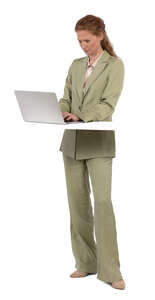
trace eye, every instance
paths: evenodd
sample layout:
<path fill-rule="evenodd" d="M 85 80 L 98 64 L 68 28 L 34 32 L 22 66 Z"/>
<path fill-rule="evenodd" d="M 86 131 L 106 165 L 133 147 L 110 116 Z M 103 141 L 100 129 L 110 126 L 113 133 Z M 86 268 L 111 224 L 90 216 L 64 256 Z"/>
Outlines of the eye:
<path fill-rule="evenodd" d="M 85 40 L 85 42 L 89 43 L 91 41 L 89 40 Z M 79 40 L 79 43 L 81 43 L 81 40 Z"/>

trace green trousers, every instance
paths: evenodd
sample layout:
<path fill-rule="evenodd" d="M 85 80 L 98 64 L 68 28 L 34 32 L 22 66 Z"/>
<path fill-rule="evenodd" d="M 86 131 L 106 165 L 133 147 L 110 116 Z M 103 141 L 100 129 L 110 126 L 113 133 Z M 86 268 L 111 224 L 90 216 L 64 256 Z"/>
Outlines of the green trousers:
<path fill-rule="evenodd" d="M 114 281 L 123 279 L 120 270 L 120 266 L 117 241 L 116 223 L 111 198 L 112 163 L 112 157 L 100 157 L 88 159 L 77 160 L 63 154 L 67 192 L 70 216 L 70 227 L 72 251 L 76 262 L 75 267 L 77 270 L 89 273 L 97 273 L 97 278 L 103 281 L 110 283 Z M 92 207 L 90 195 L 91 191 L 89 176 L 90 176 L 94 199 L 94 215 Z M 94 229 L 95 233 L 96 243 L 94 239 Z"/>

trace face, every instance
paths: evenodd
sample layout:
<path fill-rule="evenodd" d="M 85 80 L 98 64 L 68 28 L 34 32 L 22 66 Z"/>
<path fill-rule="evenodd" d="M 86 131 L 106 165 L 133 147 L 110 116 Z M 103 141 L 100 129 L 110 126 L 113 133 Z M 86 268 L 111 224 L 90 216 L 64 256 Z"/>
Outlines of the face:
<path fill-rule="evenodd" d="M 93 35 L 92 33 L 86 30 L 81 30 L 76 32 L 77 34 L 77 38 L 79 42 L 81 47 L 86 54 L 86 55 L 91 56 L 91 55 L 95 55 L 99 49 L 103 49 L 102 48 L 100 44 L 100 43 L 103 38 L 103 33 L 100 34 L 100 36 Z"/>

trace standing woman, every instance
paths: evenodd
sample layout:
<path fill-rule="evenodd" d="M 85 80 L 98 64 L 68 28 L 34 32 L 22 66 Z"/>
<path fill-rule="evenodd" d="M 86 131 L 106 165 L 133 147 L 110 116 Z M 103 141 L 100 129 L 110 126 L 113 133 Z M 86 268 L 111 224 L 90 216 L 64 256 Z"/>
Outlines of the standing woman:
<path fill-rule="evenodd" d="M 82 277 L 96 273 L 99 280 L 111 283 L 112 287 L 119 289 L 125 289 L 125 284 L 120 269 L 119 255 L 118 251 L 116 225 L 111 196 L 112 166 L 112 160 L 115 156 L 115 130 L 68 130 L 64 131 L 61 145 L 59 150 L 63 152 L 63 156 L 70 216 L 71 246 L 76 263 L 75 265 L 76 269 L 69 277 Z M 68 72 L 65 85 L 63 98 L 59 99 L 59 103 L 63 117 L 65 121 L 76 121 L 83 120 L 84 122 L 95 121 L 112 121 L 112 116 L 123 86 L 124 74 L 124 65 L 121 59 L 117 57 L 114 51 L 106 33 L 104 21 L 98 17 L 91 15 L 86 15 L 77 22 L 75 28 L 80 45 L 87 56 L 73 60 Z M 91 191 L 90 187 L 89 176 L 90 176 L 94 198 L 94 217 L 93 214 L 90 196 Z M 95 231 L 96 243 L 94 239 L 94 228 Z"/>

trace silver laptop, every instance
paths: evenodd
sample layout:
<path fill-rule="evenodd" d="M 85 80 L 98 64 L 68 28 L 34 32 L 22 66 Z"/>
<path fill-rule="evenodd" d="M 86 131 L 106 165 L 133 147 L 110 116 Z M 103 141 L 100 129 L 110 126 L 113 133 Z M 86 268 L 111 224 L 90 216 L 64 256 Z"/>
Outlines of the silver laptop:
<path fill-rule="evenodd" d="M 62 124 L 69 124 L 84 123 L 84 121 L 76 121 L 78 122 L 70 121 L 64 121 L 60 108 L 56 94 L 52 92 L 27 91 L 19 90 L 15 90 L 14 92 L 18 102 L 20 110 L 22 114 L 24 121 L 33 122 L 45 123 Z"/>

